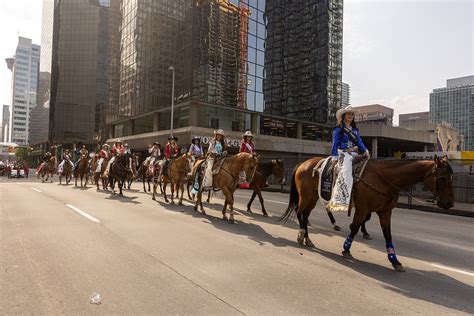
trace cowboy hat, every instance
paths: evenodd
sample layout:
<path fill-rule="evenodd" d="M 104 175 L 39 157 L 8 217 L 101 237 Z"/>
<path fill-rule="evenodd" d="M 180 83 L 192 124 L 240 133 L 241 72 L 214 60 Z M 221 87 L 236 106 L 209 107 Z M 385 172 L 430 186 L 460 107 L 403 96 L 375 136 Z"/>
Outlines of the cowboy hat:
<path fill-rule="evenodd" d="M 159 143 L 158 142 L 154 142 L 153 145 L 157 145 L 158 147 Z"/>
<path fill-rule="evenodd" d="M 220 135 L 225 136 L 225 133 L 223 129 L 219 129 L 213 133 L 216 134 Z"/>
<path fill-rule="evenodd" d="M 114 142 L 117 143 L 121 143 L 123 142 L 119 139 L 118 139 Z"/>
<path fill-rule="evenodd" d="M 102 147 L 111 147 L 107 144 L 103 144 L 105 145 L 102 145 Z"/>
<path fill-rule="evenodd" d="M 174 139 L 177 143 L 178 139 L 176 136 L 171 136 L 167 139 L 170 141 Z"/>
<path fill-rule="evenodd" d="M 191 142 L 195 142 L 193 141 L 198 140 L 200 143 L 201 139 L 199 136 L 194 136 L 191 141 Z"/>
<path fill-rule="evenodd" d="M 337 122 L 338 121 L 342 120 L 342 118 L 343 114 L 352 112 L 352 113 L 356 114 L 355 113 L 359 112 L 359 110 L 355 109 L 350 106 L 347 106 L 349 107 L 339 109 L 336 113 Z"/>
<path fill-rule="evenodd" d="M 243 134 L 243 138 L 248 137 L 253 137 L 253 133 L 252 135 L 251 131 L 247 131 Z"/>
<path fill-rule="evenodd" d="M 127 143 L 125 143 L 124 147 L 129 147 L 129 144 Z"/>

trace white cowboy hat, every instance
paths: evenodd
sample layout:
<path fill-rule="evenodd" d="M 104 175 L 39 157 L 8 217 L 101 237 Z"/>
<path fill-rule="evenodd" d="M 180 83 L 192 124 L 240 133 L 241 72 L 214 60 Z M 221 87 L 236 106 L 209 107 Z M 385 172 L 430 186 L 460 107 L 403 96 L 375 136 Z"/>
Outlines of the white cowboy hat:
<path fill-rule="evenodd" d="M 246 131 L 243 135 L 243 137 L 253 137 L 253 133 L 252 135 L 251 131 Z"/>
<path fill-rule="evenodd" d="M 224 136 L 225 136 L 225 133 L 223 129 L 218 129 L 218 130 L 214 132 L 214 134 L 218 134 Z"/>
<path fill-rule="evenodd" d="M 360 111 L 358 110 L 353 108 L 349 106 L 348 107 L 339 109 L 336 113 L 337 122 L 338 120 L 339 122 L 342 118 L 342 115 L 346 113 L 350 113 L 351 112 L 355 114 L 356 113 Z"/>

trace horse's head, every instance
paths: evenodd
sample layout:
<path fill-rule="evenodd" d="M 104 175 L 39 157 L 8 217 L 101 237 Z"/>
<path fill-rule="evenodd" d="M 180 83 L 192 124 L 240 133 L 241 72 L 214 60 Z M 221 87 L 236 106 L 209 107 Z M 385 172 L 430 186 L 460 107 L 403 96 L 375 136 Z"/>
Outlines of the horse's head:
<path fill-rule="evenodd" d="M 246 153 L 244 162 L 243 169 L 245 171 L 247 183 L 251 183 L 257 167 L 258 163 L 258 156 L 255 154 L 250 154 Z"/>
<path fill-rule="evenodd" d="M 278 181 L 280 184 L 284 184 L 286 181 L 286 179 L 284 177 L 284 170 L 285 172 L 284 165 L 282 159 L 274 159 L 276 160 L 272 160 L 272 172 L 276 177 Z"/>
<path fill-rule="evenodd" d="M 443 208 L 448 209 L 454 206 L 453 181 L 453 170 L 448 162 L 447 156 L 442 157 L 444 158 L 439 158 L 435 155 L 433 168 L 430 174 L 424 179 L 424 183 L 427 188 L 434 193 L 437 200 L 437 206 Z"/>

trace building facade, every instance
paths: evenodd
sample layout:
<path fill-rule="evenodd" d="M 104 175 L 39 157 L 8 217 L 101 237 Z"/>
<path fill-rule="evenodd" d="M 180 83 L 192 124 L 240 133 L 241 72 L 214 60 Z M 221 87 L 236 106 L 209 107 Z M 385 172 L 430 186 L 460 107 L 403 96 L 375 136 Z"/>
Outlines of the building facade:
<path fill-rule="evenodd" d="M 1 138 L 0 137 L 1 142 L 8 142 L 9 126 L 10 110 L 10 106 L 8 105 L 3 105 L 2 113 Z"/>
<path fill-rule="evenodd" d="M 474 150 L 474 76 L 456 78 L 447 80 L 447 86 L 444 88 L 434 89 L 430 96 L 430 121 L 436 123 L 449 123 L 460 132 L 464 139 L 464 150 L 470 151 Z"/>
<path fill-rule="evenodd" d="M 355 121 L 362 123 L 379 123 L 392 126 L 393 122 L 394 109 L 378 104 L 367 105 L 354 107 L 357 111 L 355 114 Z"/>
<path fill-rule="evenodd" d="M 8 139 L 9 142 L 13 142 L 24 146 L 29 144 L 30 113 L 35 108 L 37 101 L 37 93 L 40 57 L 40 46 L 32 43 L 31 39 L 19 37 L 18 44 L 14 57 L 6 59 L 7 66 L 12 72 L 12 107 L 10 113 Z"/>
<path fill-rule="evenodd" d="M 343 108 L 344 108 L 351 105 L 350 98 L 350 94 L 351 90 L 350 89 L 350 85 L 346 83 L 342 82 L 342 95 L 341 104 Z"/>
<path fill-rule="evenodd" d="M 102 130 L 101 117 L 107 101 L 107 69 L 109 25 L 109 0 L 43 0 L 48 9 L 43 12 L 43 24 L 42 41 L 47 43 L 42 66 L 42 73 L 45 83 L 41 88 L 41 103 L 45 109 L 49 107 L 49 127 L 48 140 L 50 144 L 60 144 L 64 146 L 73 147 L 82 144 L 92 144 L 96 142 Z M 50 85 L 46 84 L 50 75 Z"/>
<path fill-rule="evenodd" d="M 170 129 L 172 89 L 172 72 L 168 67 L 173 66 L 175 74 L 173 128 L 179 130 L 187 130 L 185 138 L 190 138 L 193 133 L 210 133 L 219 127 L 235 135 L 240 135 L 247 129 L 256 134 L 326 142 L 330 140 L 332 127 L 331 114 L 341 105 L 342 49 L 342 0 L 293 2 L 288 3 L 276 0 L 205 0 L 145 1 L 119 0 L 110 4 L 109 92 L 106 119 L 109 139 L 120 137 L 133 140 L 137 146 L 146 148 L 147 144 L 138 140 L 160 135 L 164 140 Z M 287 35 L 282 30 L 293 25 L 299 29 Z M 292 13 L 282 12 L 281 5 Z"/>

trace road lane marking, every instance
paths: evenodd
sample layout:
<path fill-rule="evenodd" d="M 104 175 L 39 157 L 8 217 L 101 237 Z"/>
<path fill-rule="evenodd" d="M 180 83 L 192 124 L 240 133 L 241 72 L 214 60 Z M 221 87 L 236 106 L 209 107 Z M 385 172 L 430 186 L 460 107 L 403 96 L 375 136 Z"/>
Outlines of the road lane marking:
<path fill-rule="evenodd" d="M 41 192 L 39 193 L 43 192 L 38 189 L 31 187 L 29 188 L 37 192 Z"/>
<path fill-rule="evenodd" d="M 474 273 L 454 268 L 449 267 L 447 266 L 431 263 L 430 264 L 431 266 L 442 269 L 463 274 L 470 276 L 474 276 Z"/>
<path fill-rule="evenodd" d="M 288 205 L 288 202 L 283 202 L 272 200 L 265 199 L 265 202 L 269 202 L 281 204 L 286 205 Z M 251 196 L 240 195 L 234 194 L 234 196 L 239 197 L 246 198 L 250 198 Z"/>
<path fill-rule="evenodd" d="M 81 215 L 94 222 L 99 223 L 100 223 L 100 221 L 94 217 L 90 215 L 76 207 L 72 205 L 68 204 L 65 205 L 75 211 Z"/>

